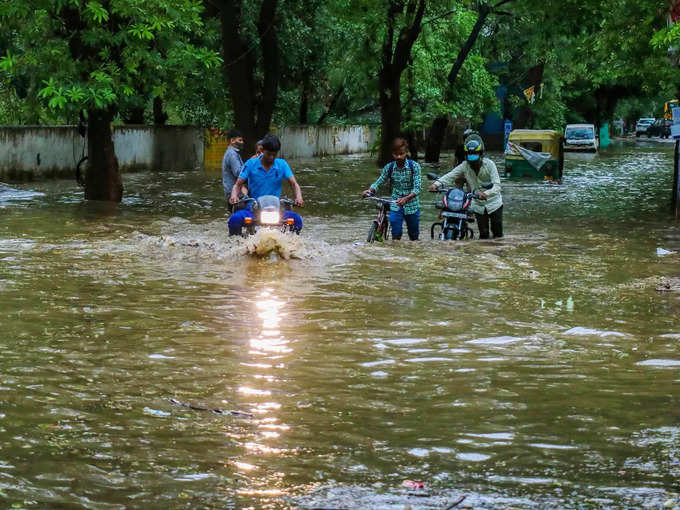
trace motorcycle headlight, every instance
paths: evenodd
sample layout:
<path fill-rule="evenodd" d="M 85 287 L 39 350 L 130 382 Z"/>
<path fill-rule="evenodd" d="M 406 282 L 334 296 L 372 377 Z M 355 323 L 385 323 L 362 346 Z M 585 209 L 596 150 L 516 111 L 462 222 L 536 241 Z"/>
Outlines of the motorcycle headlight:
<path fill-rule="evenodd" d="M 280 221 L 280 213 L 277 211 L 261 211 L 260 222 L 263 224 L 278 224 Z"/>

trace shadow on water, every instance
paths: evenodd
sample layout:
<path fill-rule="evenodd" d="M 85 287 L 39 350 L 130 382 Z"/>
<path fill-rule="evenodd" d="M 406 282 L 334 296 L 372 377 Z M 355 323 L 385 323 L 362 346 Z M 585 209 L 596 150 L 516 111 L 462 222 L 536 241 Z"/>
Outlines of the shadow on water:
<path fill-rule="evenodd" d="M 260 257 L 246 239 L 227 237 L 226 210 L 219 175 L 194 172 L 125 175 L 126 200 L 110 209 L 82 201 L 82 192 L 70 181 L 22 184 L 0 189 L 0 305 L 2 316 L 0 407 L 0 497 L 10 505 L 120 508 L 169 506 L 211 508 L 445 508 L 466 494 L 458 508 L 624 508 L 677 506 L 680 458 L 677 398 L 680 299 L 677 292 L 656 292 L 661 278 L 678 276 L 680 235 L 667 213 L 672 150 L 668 145 L 619 145 L 590 157 L 567 155 L 564 184 L 503 181 L 506 239 L 486 242 L 362 242 L 375 213 L 359 196 L 378 174 L 368 156 L 291 162 L 305 197 L 303 234 L 292 241 L 272 238 L 291 259 Z M 421 234 L 436 217 L 432 195 L 422 191 Z M 198 407 L 244 411 L 253 417 L 214 414 L 174 405 L 172 399 Z M 414 491 L 402 485 L 405 479 L 423 481 L 425 488 Z"/>

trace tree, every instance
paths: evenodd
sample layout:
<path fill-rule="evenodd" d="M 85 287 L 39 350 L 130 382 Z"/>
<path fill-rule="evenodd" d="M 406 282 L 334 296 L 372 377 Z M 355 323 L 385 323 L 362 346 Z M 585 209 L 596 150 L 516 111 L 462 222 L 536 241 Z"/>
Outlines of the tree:
<path fill-rule="evenodd" d="M 220 60 L 213 51 L 189 45 L 187 35 L 201 27 L 201 3 L 197 0 L 177 0 L 171 3 L 160 0 L 6 0 L 0 4 L 0 21 L 13 29 L 15 45 L 0 60 L 0 68 L 11 74 L 30 73 L 40 78 L 41 85 L 37 94 L 53 110 L 73 113 L 82 110 L 87 111 L 88 165 L 85 180 L 85 199 L 120 201 L 122 197 L 122 181 L 114 149 L 110 125 L 118 113 L 140 102 L 140 98 L 158 96 L 163 88 L 163 78 L 174 65 L 215 66 Z"/>
<path fill-rule="evenodd" d="M 499 10 L 499 8 L 514 0 L 501 0 L 492 6 L 484 1 L 477 4 L 477 18 L 467 38 L 459 50 L 456 58 L 448 74 L 447 79 L 450 89 L 453 90 L 463 65 L 468 57 L 480 34 L 489 16 L 493 13 L 507 14 Z M 433 122 L 429 132 L 425 157 L 426 162 L 438 162 L 444 137 L 445 132 L 448 125 L 448 115 L 440 115 Z"/>
<path fill-rule="evenodd" d="M 221 25 L 222 65 L 224 82 L 228 88 L 236 127 L 244 134 L 246 150 L 254 150 L 256 141 L 269 131 L 272 118 L 276 103 L 280 76 L 280 52 L 277 32 L 278 12 L 277 14 L 278 0 L 263 0 L 257 11 L 254 4 L 244 4 L 243 0 L 205 0 L 215 11 Z"/>

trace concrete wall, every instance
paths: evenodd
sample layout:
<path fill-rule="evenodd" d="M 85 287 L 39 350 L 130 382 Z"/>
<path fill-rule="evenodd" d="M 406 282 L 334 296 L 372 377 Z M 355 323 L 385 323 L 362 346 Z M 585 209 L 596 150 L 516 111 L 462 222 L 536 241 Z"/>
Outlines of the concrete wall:
<path fill-rule="evenodd" d="M 113 137 L 116 154 L 122 171 L 143 170 L 175 171 L 204 169 L 218 171 L 221 167 L 221 160 L 227 145 L 223 132 L 216 130 L 207 130 L 193 126 L 126 126 L 114 126 Z M 0 128 L 0 178 L 16 179 L 37 179 L 49 177 L 72 177 L 82 154 L 87 154 L 87 141 L 79 135 L 75 126 L 11 126 Z M 292 126 L 277 130 L 282 142 L 281 156 L 288 158 L 299 158 L 368 152 L 377 138 L 377 127 L 360 126 Z"/>
<path fill-rule="evenodd" d="M 378 131 L 377 127 L 357 125 L 351 126 L 290 126 L 275 130 L 282 142 L 281 156 L 285 158 L 300 158 L 347 154 L 363 153 L 368 152 L 377 138 Z M 224 133 L 215 129 L 205 131 L 204 169 L 210 171 L 221 171 L 221 161 L 228 144 Z"/>
<path fill-rule="evenodd" d="M 70 177 L 74 175 L 76 165 L 83 153 L 87 155 L 87 141 L 79 135 L 75 126 L 18 126 L 16 127 L 0 127 L 0 177 L 12 179 L 35 179 L 60 176 Z M 152 170 L 169 171 L 202 169 L 203 163 L 203 129 L 191 126 L 114 126 L 113 137 L 116 154 L 122 171 L 131 170 Z"/>
<path fill-rule="evenodd" d="M 281 139 L 282 147 L 281 153 L 282 157 L 290 158 L 322 156 L 361 153 L 368 152 L 377 137 L 377 128 L 359 125 L 351 126 L 290 126 L 282 128 L 278 133 Z"/>

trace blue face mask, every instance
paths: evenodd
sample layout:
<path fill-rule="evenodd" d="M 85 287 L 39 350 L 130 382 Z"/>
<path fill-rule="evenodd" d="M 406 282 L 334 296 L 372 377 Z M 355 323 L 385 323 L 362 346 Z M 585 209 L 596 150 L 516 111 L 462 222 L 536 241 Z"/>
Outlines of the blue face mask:
<path fill-rule="evenodd" d="M 475 161 L 479 160 L 480 156 L 475 154 L 468 154 L 467 156 L 467 160 L 470 161 Z"/>

